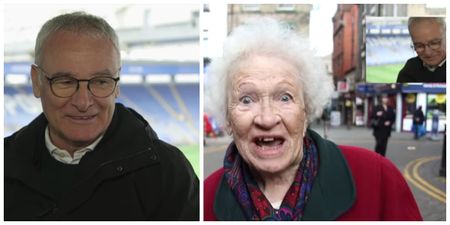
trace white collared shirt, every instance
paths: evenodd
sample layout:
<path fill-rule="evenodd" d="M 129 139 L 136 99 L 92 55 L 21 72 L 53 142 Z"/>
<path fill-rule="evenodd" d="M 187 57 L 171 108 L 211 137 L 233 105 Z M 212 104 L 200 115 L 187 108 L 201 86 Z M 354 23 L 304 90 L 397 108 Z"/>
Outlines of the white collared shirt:
<path fill-rule="evenodd" d="M 50 140 L 48 125 L 45 131 L 45 142 L 46 146 L 50 153 L 52 157 L 60 162 L 67 164 L 79 164 L 80 161 L 83 156 L 88 152 L 93 151 L 96 146 L 100 141 L 102 139 L 103 135 L 101 136 L 91 144 L 90 145 L 75 151 L 73 157 L 70 155 L 68 151 L 59 148 L 52 143 L 51 138 Z"/>
<path fill-rule="evenodd" d="M 443 60 L 443 61 L 436 66 L 432 66 L 426 65 L 424 62 L 423 64 L 430 72 L 434 72 L 437 68 L 442 66 L 446 61 L 446 59 Z"/>

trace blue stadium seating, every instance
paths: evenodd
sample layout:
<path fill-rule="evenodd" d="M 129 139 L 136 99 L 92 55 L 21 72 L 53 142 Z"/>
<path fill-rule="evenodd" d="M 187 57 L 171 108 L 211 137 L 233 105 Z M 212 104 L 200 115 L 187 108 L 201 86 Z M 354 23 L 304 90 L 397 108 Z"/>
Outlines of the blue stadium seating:
<path fill-rule="evenodd" d="M 402 35 L 396 36 L 368 35 L 366 41 L 366 65 L 369 66 L 383 65 L 394 64 L 401 64 L 406 62 L 409 58 L 414 57 L 414 51 L 410 47 L 410 40 L 409 36 Z"/>
<path fill-rule="evenodd" d="M 120 102 L 129 107 L 133 108 L 145 117 L 158 134 L 160 138 L 171 143 L 198 143 L 199 121 L 199 85 L 198 84 L 175 84 L 175 88 L 189 111 L 190 117 L 184 115 L 180 107 L 172 93 L 168 84 L 160 84 L 149 87 L 145 84 L 131 85 L 120 85 L 121 92 L 117 102 Z M 33 97 L 31 86 L 10 86 L 6 85 L 4 90 L 5 96 L 5 112 L 4 116 L 5 126 L 5 131 L 4 135 L 8 136 L 33 120 L 42 110 L 39 99 Z M 148 89 L 153 88 L 166 104 L 172 109 L 175 114 L 168 112 Z"/>

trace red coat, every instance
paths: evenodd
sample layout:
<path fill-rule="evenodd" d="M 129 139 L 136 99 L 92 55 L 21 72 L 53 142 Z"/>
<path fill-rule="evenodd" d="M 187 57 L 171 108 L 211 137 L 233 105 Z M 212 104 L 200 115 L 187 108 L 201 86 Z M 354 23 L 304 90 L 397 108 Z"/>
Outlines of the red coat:
<path fill-rule="evenodd" d="M 308 132 L 317 144 L 319 152 L 319 170 L 314 182 L 313 187 L 302 220 L 357 220 L 362 221 L 397 220 L 422 220 L 418 207 L 408 185 L 399 171 L 389 160 L 371 151 L 359 147 L 347 146 L 337 146 L 331 142 L 323 139 L 310 129 Z M 219 169 L 209 176 L 204 182 L 204 220 L 245 220 L 243 213 L 223 177 L 224 169 Z"/>

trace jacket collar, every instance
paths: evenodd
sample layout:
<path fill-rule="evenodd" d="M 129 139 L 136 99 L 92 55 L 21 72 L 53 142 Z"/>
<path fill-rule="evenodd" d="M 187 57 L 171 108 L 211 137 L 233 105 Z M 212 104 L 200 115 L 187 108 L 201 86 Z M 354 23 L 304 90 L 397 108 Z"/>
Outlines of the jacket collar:
<path fill-rule="evenodd" d="M 124 107 L 121 103 L 116 103 L 115 110 L 111 122 L 102 139 L 95 148 L 95 152 L 100 156 L 91 156 L 88 158 L 94 158 L 101 161 L 109 161 L 127 156 L 152 145 L 153 142 L 158 139 L 157 135 L 144 118 L 132 109 Z M 5 151 L 5 158 L 12 159 L 16 161 L 27 161 L 27 165 L 31 161 L 33 166 L 39 166 L 42 153 L 46 151 L 45 142 L 45 132 L 48 122 L 43 112 L 29 124 L 9 137 L 5 138 L 5 144 L 10 143 L 15 143 L 10 146 L 5 146 L 9 151 Z"/>
<path fill-rule="evenodd" d="M 83 203 L 103 180 L 122 175 L 137 169 L 159 163 L 159 157 L 153 149 L 154 143 L 158 138 L 156 134 L 144 118 L 131 109 L 125 107 L 121 104 L 117 103 L 111 123 L 104 135 L 103 139 L 99 142 L 94 151 L 87 153 L 81 160 L 79 164 L 82 179 L 74 188 L 71 193 L 63 202 L 63 208 L 69 210 L 74 208 Z M 17 179 L 48 198 L 52 199 L 39 178 L 43 176 L 39 169 L 43 153 L 49 152 L 45 147 L 44 136 L 45 128 L 49 122 L 42 113 L 27 126 L 22 129 L 11 136 L 5 139 L 5 179 Z"/>
<path fill-rule="evenodd" d="M 302 220 L 335 220 L 340 216 L 351 208 L 355 201 L 356 197 L 356 192 L 351 172 L 344 157 L 337 146 L 333 143 L 320 137 L 320 135 L 309 129 L 307 132 L 317 145 L 319 153 L 319 170 L 314 182 L 304 213 Z M 234 196 L 223 177 L 222 177 L 216 193 L 214 204 L 214 211 L 218 220 L 246 220 L 244 214 Z"/>

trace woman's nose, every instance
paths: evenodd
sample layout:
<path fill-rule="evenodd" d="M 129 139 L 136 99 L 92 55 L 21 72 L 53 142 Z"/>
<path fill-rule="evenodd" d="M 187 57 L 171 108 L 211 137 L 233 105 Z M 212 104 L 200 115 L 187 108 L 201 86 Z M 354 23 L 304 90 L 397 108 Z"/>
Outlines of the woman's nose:
<path fill-rule="evenodd" d="M 261 106 L 260 110 L 255 117 L 254 120 L 255 125 L 256 125 L 261 128 L 267 130 L 272 128 L 279 124 L 281 122 L 281 118 L 279 114 L 278 115 L 278 111 L 271 103 L 267 103 Z"/>

